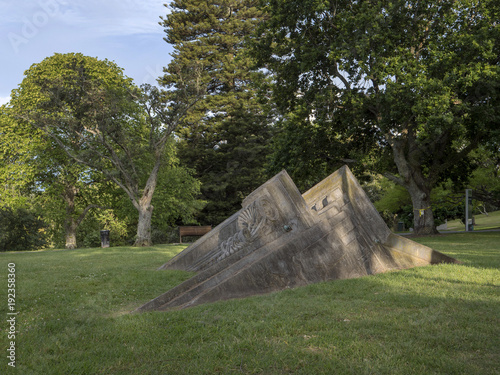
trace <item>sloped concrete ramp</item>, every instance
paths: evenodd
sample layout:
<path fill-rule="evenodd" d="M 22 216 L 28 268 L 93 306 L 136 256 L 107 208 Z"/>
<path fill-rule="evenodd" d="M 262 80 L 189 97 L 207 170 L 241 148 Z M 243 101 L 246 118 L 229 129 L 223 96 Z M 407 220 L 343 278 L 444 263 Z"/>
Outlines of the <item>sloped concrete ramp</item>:
<path fill-rule="evenodd" d="M 198 272 L 192 278 L 138 308 L 137 312 L 160 310 L 180 309 L 215 301 L 266 293 L 328 280 L 352 278 L 394 270 L 439 263 L 458 263 L 454 259 L 410 240 L 393 234 L 386 225 L 346 165 L 302 195 L 284 170 L 256 190 L 243 201 L 242 209 L 166 263 L 160 269 L 176 269 Z"/>

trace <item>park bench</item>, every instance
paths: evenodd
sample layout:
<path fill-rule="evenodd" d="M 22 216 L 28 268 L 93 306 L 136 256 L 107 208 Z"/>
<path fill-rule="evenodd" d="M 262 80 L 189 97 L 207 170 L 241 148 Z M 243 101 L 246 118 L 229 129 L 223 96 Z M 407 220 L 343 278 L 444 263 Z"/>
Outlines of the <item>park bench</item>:
<path fill-rule="evenodd" d="M 182 243 L 182 237 L 185 236 L 202 236 L 211 231 L 212 227 L 213 226 L 179 226 L 179 235 L 180 243 Z"/>

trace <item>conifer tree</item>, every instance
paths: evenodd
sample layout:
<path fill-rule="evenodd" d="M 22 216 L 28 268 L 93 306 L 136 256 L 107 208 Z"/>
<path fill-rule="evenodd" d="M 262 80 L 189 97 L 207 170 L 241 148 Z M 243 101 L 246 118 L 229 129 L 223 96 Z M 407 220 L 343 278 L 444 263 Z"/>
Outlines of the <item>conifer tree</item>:
<path fill-rule="evenodd" d="M 256 8 L 257 0 L 175 0 L 170 5 L 171 13 L 164 18 L 162 23 L 166 32 L 166 41 L 174 46 L 173 60 L 166 68 L 162 84 L 172 90 L 183 86 L 182 77 L 178 74 L 184 67 L 195 63 L 198 67 L 200 84 L 208 88 L 206 96 L 193 107 L 178 131 L 180 142 L 179 157 L 184 165 L 195 169 L 198 177 L 202 183 L 202 198 L 208 202 L 198 219 L 202 223 L 216 225 L 240 208 L 242 199 L 266 180 L 264 164 L 269 147 L 270 131 L 265 112 L 258 100 L 254 82 L 262 78 L 262 74 L 250 71 L 254 61 L 246 54 L 246 41 L 262 18 L 262 13 Z"/>

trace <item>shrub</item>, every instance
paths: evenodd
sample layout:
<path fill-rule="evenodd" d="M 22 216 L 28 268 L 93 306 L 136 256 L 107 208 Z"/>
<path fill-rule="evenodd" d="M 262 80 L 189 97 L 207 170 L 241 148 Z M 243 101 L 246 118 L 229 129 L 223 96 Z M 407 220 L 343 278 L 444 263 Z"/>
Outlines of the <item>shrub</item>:
<path fill-rule="evenodd" d="M 8 207 L 0 208 L 0 251 L 10 251 L 33 250 L 43 248 L 47 243 L 47 226 L 45 222 L 34 213 L 23 208 L 18 208 L 14 210 Z"/>

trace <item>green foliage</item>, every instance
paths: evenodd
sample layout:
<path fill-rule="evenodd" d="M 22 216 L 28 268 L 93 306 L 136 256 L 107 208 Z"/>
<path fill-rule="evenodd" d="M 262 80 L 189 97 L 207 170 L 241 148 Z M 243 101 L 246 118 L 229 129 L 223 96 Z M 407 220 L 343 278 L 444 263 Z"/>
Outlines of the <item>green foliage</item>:
<path fill-rule="evenodd" d="M 129 96 L 133 88 L 129 80 L 123 77 L 120 69 L 115 64 L 77 54 L 57 54 L 33 65 L 26 71 L 24 79 L 17 89 L 13 91 L 8 114 L 14 127 L 7 128 L 3 136 L 18 146 L 13 153 L 22 160 L 22 168 L 32 172 L 24 175 L 24 182 L 37 197 L 37 204 L 51 221 L 52 242 L 58 246 L 63 240 L 69 248 L 76 246 L 74 235 L 90 210 L 106 205 L 105 197 L 113 187 L 105 181 L 103 175 L 92 166 L 102 149 L 92 151 L 91 138 L 102 136 L 101 130 L 113 127 L 113 132 L 117 131 L 117 127 L 126 123 L 125 117 L 130 116 L 138 106 Z M 100 130 L 92 128 L 97 120 L 104 126 Z M 139 139 L 129 134 L 135 142 Z"/>
<path fill-rule="evenodd" d="M 470 171 L 469 153 L 483 143 L 498 137 L 498 124 L 500 120 L 500 67 L 498 63 L 500 52 L 500 26 L 497 21 L 500 14 L 500 4 L 496 1 L 461 0 L 444 4 L 428 1 L 402 1 L 387 2 L 306 0 L 301 2 L 278 1 L 261 1 L 268 16 L 261 26 L 253 49 L 260 66 L 270 70 L 274 76 L 273 99 L 283 115 L 299 117 L 294 123 L 306 122 L 304 140 L 310 133 L 315 141 L 313 126 L 327 127 L 321 132 L 341 137 L 322 153 L 313 157 L 320 166 L 329 158 L 337 160 L 345 156 L 345 151 L 360 163 L 366 161 L 358 155 L 370 155 L 375 167 L 409 190 L 414 210 L 429 207 L 432 189 L 449 178 L 465 181 Z M 295 142 L 284 142 L 276 153 L 293 154 Z M 425 231 L 432 231 L 432 215 L 427 214 L 429 220 L 414 222 Z M 284 127 L 285 139 L 294 139 L 295 126 Z M 295 169 L 299 169 L 303 155 L 289 158 Z M 312 146 L 324 147 L 317 140 Z M 305 165 L 312 164 L 306 157 Z"/>
<path fill-rule="evenodd" d="M 196 99 L 198 84 L 180 85 L 178 92 L 170 95 L 168 99 L 156 88 L 147 85 L 141 90 L 132 84 L 131 79 L 123 75 L 122 69 L 110 61 L 71 53 L 66 54 L 56 54 L 31 67 L 18 89 L 13 91 L 11 103 L 14 117 L 27 128 L 40 129 L 43 136 L 51 141 L 60 155 L 59 159 L 65 162 L 65 173 L 55 174 L 64 178 L 62 194 L 67 203 L 67 217 L 72 216 L 65 224 L 66 231 L 73 234 L 88 210 L 96 205 L 86 205 L 79 217 L 72 217 L 74 210 L 74 197 L 84 189 L 78 183 L 92 184 L 93 189 L 104 179 L 114 182 L 127 196 L 138 213 L 136 245 L 150 244 L 150 232 L 152 208 L 151 203 L 158 181 L 158 174 L 163 164 L 168 162 L 169 141 L 173 132 L 189 107 Z M 75 246 L 74 239 L 71 245 Z"/>
<path fill-rule="evenodd" d="M 0 209 L 0 251 L 11 251 L 36 250 L 45 247 L 47 243 L 47 238 L 46 234 L 47 226 L 45 222 L 34 213 L 24 208 L 20 208 L 12 209 L 8 207 L 4 207 Z"/>
<path fill-rule="evenodd" d="M 130 224 L 131 217 L 118 217 L 116 209 L 104 209 L 102 210 L 98 210 L 90 214 L 84 222 L 79 227 L 77 233 L 77 237 L 79 240 L 79 246 L 87 248 L 94 247 L 100 247 L 101 245 L 100 230 L 110 230 L 110 246 L 120 246 L 129 245 L 134 242 L 132 240 L 134 233 L 134 226 Z"/>
<path fill-rule="evenodd" d="M 272 147 L 274 151 L 271 155 L 269 165 L 270 174 L 276 174 L 285 168 L 300 190 L 304 191 L 310 188 L 327 176 L 342 165 L 341 156 L 349 156 L 349 152 L 340 141 L 339 136 L 331 127 L 323 127 L 310 121 L 308 117 L 308 110 L 302 106 L 286 116 L 275 125 L 276 131 L 272 140 Z"/>
<path fill-rule="evenodd" d="M 160 171 L 158 181 L 157 191 L 152 202 L 154 209 L 152 223 L 156 229 L 168 231 L 168 228 L 174 226 L 178 223 L 189 224 L 196 224 L 195 216 L 206 203 L 198 198 L 200 191 L 200 182 L 193 177 L 194 171 L 178 166 L 173 165 Z"/>
<path fill-rule="evenodd" d="M 13 90 L 11 104 L 16 118 L 35 129 L 39 129 L 60 147 L 58 149 L 68 161 L 68 154 L 74 155 L 82 164 L 91 165 L 95 163 L 99 164 L 106 153 L 106 140 L 111 144 L 127 141 L 135 142 L 138 146 L 132 155 L 140 154 L 142 145 L 146 135 L 138 123 L 137 116 L 139 106 L 130 94 L 138 92 L 129 79 L 123 76 L 122 69 L 109 61 L 71 53 L 69 54 L 56 54 L 37 64 L 33 64 L 25 73 L 25 77 L 17 90 Z M 130 168 L 126 155 L 127 149 L 115 150 L 117 160 L 124 163 L 123 168 Z"/>
<path fill-rule="evenodd" d="M 216 225 L 241 208 L 241 201 L 256 188 L 266 181 L 267 176 L 265 172 L 264 165 L 269 150 L 268 143 L 270 139 L 270 133 L 261 122 L 243 116 L 234 117 L 224 120 L 220 120 L 219 124 L 212 127 L 210 133 L 200 134 L 196 133 L 195 137 L 203 138 L 199 143 L 189 142 L 181 142 L 179 146 L 179 156 L 182 165 L 195 169 L 202 184 L 201 187 L 202 199 L 208 202 L 205 208 L 196 218 L 202 223 Z"/>
<path fill-rule="evenodd" d="M 85 217 L 87 212 L 86 207 L 104 205 L 102 198 L 105 194 L 104 190 L 112 187 L 104 182 L 101 174 L 86 167 L 75 163 L 64 153 L 53 140 L 38 129 L 32 127 L 24 121 L 15 118 L 16 113 L 19 109 L 19 102 L 14 100 L 14 106 L 9 108 L 4 107 L 1 113 L 2 129 L 0 136 L 0 180 L 5 189 L 0 192 L 0 196 L 7 207 L 32 207 L 44 214 L 45 219 L 50 225 L 46 233 L 51 243 L 57 246 L 64 245 L 69 233 L 81 223 Z"/>
<path fill-rule="evenodd" d="M 33 162 L 36 154 L 34 150 L 38 148 L 41 142 L 41 136 L 40 132 L 34 131 L 30 133 L 16 122 L 11 115 L 12 110 L 4 105 L 0 107 L 0 199 L 3 205 L 15 208 L 29 206 L 29 201 L 28 196 L 31 192 L 33 183 L 36 175 L 39 170 Z"/>
<path fill-rule="evenodd" d="M 495 210 L 500 208 L 500 149 L 493 143 L 489 143 L 489 147 L 481 147 L 473 154 L 477 167 L 472 174 L 468 182 L 468 188 L 473 189 L 473 195 L 476 200 L 480 201 L 484 210 Z"/>
<path fill-rule="evenodd" d="M 379 176 L 378 179 L 379 188 L 378 197 L 374 204 L 388 226 L 394 228 L 399 220 L 405 223 L 405 228 L 413 228 L 414 215 L 420 213 L 414 211 L 411 202 L 411 198 L 406 190 L 401 186 L 394 183 L 386 178 Z M 434 189 L 431 198 L 431 202 L 436 226 L 442 224 L 447 220 L 465 217 L 464 211 L 463 190 L 457 190 L 452 181 L 448 179 L 447 183 L 444 183 Z"/>
<path fill-rule="evenodd" d="M 413 215 L 411 203 L 411 199 L 407 191 L 402 187 L 379 175 L 378 180 L 380 185 L 378 195 L 379 199 L 374 202 L 375 207 L 379 212 L 386 223 L 390 228 L 394 228 L 397 222 L 401 220 L 405 222 L 405 227 L 408 228 L 412 226 L 412 221 L 408 222 L 409 214 Z"/>
<path fill-rule="evenodd" d="M 201 188 L 202 198 L 208 203 L 196 220 L 204 224 L 218 224 L 240 208 L 242 199 L 266 180 L 264 165 L 269 149 L 268 143 L 271 137 L 271 130 L 268 124 L 267 113 L 259 101 L 254 82 L 263 79 L 263 74 L 252 71 L 253 59 L 247 55 L 245 42 L 261 19 L 262 13 L 256 9 L 256 0 L 231 0 L 222 2 L 202 0 L 175 0 L 169 6 L 171 12 L 162 20 L 167 34 L 166 39 L 174 48 L 173 59 L 165 70 L 167 74 L 162 78 L 161 83 L 175 92 L 183 85 L 184 77 L 178 73 L 195 62 L 199 74 L 188 79 L 198 80 L 207 87 L 207 94 L 192 107 L 178 131 L 179 139 L 179 157 L 182 165 L 195 171 L 202 184 Z"/>

